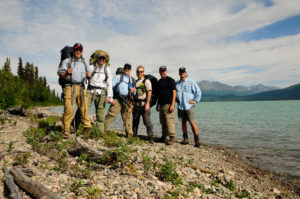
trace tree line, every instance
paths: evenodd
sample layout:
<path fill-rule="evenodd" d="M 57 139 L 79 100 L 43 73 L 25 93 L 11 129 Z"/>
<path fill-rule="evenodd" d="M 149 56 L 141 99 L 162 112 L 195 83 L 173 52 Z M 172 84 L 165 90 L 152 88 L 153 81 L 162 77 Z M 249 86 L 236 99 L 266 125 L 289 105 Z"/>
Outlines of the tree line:
<path fill-rule="evenodd" d="M 46 77 L 39 76 L 39 72 L 38 67 L 33 64 L 28 62 L 23 67 L 23 62 L 21 56 L 18 63 L 17 75 L 12 74 L 11 70 L 11 66 L 10 59 L 6 57 L 6 60 L 0 72 L 0 109 L 4 109 L 17 106 L 21 106 L 25 108 L 36 106 L 60 105 L 62 102 L 58 96 L 56 96 L 55 90 L 50 90 L 50 87 L 47 83 Z"/>

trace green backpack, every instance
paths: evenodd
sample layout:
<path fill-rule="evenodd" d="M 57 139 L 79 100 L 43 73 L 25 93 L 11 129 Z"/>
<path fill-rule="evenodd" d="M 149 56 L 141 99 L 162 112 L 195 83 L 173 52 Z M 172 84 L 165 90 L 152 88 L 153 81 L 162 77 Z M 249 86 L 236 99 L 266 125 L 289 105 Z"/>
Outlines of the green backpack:
<path fill-rule="evenodd" d="M 110 60 L 109 55 L 106 51 L 100 50 L 96 50 L 90 57 L 90 65 L 94 65 L 94 64 L 97 60 L 97 55 L 100 53 L 102 53 L 106 55 L 106 59 L 105 62 L 106 60 L 106 65 L 110 66 L 109 61 Z"/>

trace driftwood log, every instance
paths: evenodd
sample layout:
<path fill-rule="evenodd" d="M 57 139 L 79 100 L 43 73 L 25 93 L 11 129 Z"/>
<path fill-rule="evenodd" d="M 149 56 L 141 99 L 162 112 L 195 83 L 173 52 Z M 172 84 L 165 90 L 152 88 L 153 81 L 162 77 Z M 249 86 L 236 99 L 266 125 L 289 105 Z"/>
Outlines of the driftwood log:
<path fill-rule="evenodd" d="M 25 109 L 23 107 L 19 106 L 18 107 L 10 108 L 7 109 L 8 112 L 13 115 L 25 116 L 26 114 Z"/>
<path fill-rule="evenodd" d="M 14 199 L 23 199 L 22 195 L 18 187 L 15 183 L 13 179 L 13 178 L 9 172 L 9 169 L 5 167 L 3 168 L 2 169 L 4 173 L 4 175 L 3 180 L 6 186 L 9 190 L 10 194 L 9 192 L 9 198 Z"/>
<path fill-rule="evenodd" d="M 8 155 L 16 153 L 25 153 L 29 151 L 27 151 L 15 150 L 17 151 L 5 152 L 1 154 L 0 155 L 0 159 L 5 156 Z"/>
<path fill-rule="evenodd" d="M 49 190 L 43 185 L 37 182 L 32 181 L 31 178 L 27 177 L 19 168 L 14 168 L 10 170 L 10 172 L 12 175 L 16 184 L 28 193 L 34 197 L 38 199 L 63 199 L 54 193 Z"/>
<path fill-rule="evenodd" d="M 187 168 L 188 167 L 192 168 L 196 170 L 197 169 L 201 171 L 201 172 L 215 174 L 213 175 L 218 174 L 218 171 L 206 169 L 196 165 L 191 164 L 187 164 Z"/>
<path fill-rule="evenodd" d="M 94 149 L 93 148 L 88 146 L 89 145 L 83 142 L 82 142 L 80 138 L 76 138 L 76 144 L 68 149 L 68 153 L 71 155 L 75 156 L 79 156 L 83 154 L 87 155 L 87 160 L 94 161 L 99 161 L 103 155 L 104 155 L 106 151 L 110 151 L 113 149 L 105 147 L 104 146 L 100 148 Z"/>

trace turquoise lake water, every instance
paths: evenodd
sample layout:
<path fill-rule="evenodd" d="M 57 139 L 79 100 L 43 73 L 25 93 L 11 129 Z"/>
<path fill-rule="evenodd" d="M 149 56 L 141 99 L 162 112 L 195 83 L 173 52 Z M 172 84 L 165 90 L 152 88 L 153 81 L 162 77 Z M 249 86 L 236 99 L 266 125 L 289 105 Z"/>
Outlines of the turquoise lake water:
<path fill-rule="evenodd" d="M 300 100 L 294 101 L 259 101 L 225 102 L 199 102 L 195 108 L 196 123 L 197 123 L 200 135 L 201 143 L 205 144 L 223 146 L 237 152 L 244 158 L 262 168 L 284 174 L 300 177 Z M 151 116 L 154 127 L 154 132 L 156 136 L 161 136 L 161 129 L 157 113 L 154 106 L 151 111 Z M 178 139 L 182 139 L 181 123 L 178 119 L 176 110 L 176 135 Z M 110 128 L 118 129 L 122 129 L 120 115 L 116 121 L 112 124 Z M 146 130 L 141 121 L 138 134 L 146 135 Z M 62 107 L 53 109 L 53 111 L 62 113 Z M 191 129 L 189 128 L 189 139 L 193 140 Z"/>

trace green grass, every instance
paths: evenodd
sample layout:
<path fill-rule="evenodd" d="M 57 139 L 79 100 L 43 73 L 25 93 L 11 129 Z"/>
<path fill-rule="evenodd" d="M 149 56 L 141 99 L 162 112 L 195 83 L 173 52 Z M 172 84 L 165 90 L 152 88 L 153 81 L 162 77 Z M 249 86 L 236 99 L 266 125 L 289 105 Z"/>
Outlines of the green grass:
<path fill-rule="evenodd" d="M 160 170 L 157 174 L 158 178 L 163 181 L 168 181 L 172 183 L 173 185 L 177 185 L 182 183 L 182 180 L 178 173 L 177 173 L 175 169 L 176 169 L 176 164 L 170 161 L 166 158 L 163 160 L 165 160 L 164 164 L 160 165 Z"/>
<path fill-rule="evenodd" d="M 112 132 L 106 132 L 103 138 L 104 140 L 104 142 L 105 146 L 110 147 L 119 147 L 123 145 L 123 141 L 122 140 L 116 133 Z"/>

